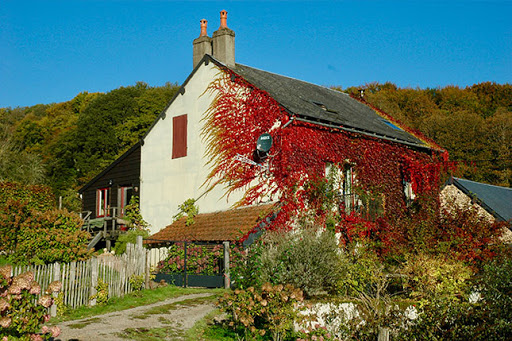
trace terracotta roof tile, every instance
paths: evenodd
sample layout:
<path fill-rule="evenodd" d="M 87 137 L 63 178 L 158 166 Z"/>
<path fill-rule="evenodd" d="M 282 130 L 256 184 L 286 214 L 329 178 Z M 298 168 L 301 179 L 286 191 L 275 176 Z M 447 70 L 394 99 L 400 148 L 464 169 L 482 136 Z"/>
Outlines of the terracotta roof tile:
<path fill-rule="evenodd" d="M 265 205 L 251 206 L 231 210 L 199 214 L 194 217 L 194 223 L 189 226 L 185 226 L 186 216 L 180 219 L 148 238 L 146 244 L 155 244 L 164 241 L 231 241 L 238 240 L 261 222 L 268 215 L 272 212 L 273 203 Z"/>

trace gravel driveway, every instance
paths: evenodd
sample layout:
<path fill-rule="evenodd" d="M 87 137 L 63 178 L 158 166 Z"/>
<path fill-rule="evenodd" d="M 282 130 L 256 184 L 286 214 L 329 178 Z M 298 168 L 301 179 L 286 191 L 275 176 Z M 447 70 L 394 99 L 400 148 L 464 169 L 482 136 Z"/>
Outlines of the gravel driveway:
<path fill-rule="evenodd" d="M 159 337 L 163 340 L 178 340 L 183 339 L 183 333 L 190 328 L 197 322 L 215 309 L 214 305 L 211 300 L 205 300 L 204 298 L 214 295 L 209 293 L 190 294 L 148 305 L 78 320 L 63 322 L 57 325 L 62 329 L 61 335 L 56 340 L 65 340 L 96 341 L 100 340 L 115 341 L 121 340 L 125 341 L 134 338 L 137 333 L 144 332 L 156 328 L 165 328 L 164 335 Z"/>

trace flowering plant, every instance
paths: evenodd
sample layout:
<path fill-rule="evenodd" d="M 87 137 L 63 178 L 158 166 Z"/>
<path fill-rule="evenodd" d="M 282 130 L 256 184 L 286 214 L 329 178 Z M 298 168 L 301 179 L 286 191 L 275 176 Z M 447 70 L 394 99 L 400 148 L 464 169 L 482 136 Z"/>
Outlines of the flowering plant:
<path fill-rule="evenodd" d="M 60 333 L 60 329 L 56 326 L 49 327 L 40 325 L 49 320 L 48 309 L 53 303 L 53 299 L 51 295 L 61 290 L 61 283 L 57 281 L 51 283 L 45 293 L 36 301 L 36 297 L 41 294 L 41 286 L 34 280 L 34 276 L 32 272 L 26 272 L 17 276 L 11 276 L 12 268 L 8 265 L 0 267 L 0 327 L 0 340 L 18 339 L 23 340 L 46 340 L 52 337 L 57 337 Z"/>

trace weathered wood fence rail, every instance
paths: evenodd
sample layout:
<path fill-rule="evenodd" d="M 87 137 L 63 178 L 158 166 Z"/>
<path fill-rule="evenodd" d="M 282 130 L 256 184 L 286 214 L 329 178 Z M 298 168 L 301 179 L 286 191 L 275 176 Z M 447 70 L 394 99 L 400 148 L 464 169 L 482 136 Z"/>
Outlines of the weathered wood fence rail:
<path fill-rule="evenodd" d="M 122 255 L 118 256 L 107 254 L 81 262 L 73 262 L 66 264 L 55 263 L 53 264 L 33 266 L 15 266 L 12 271 L 15 276 L 27 271 L 33 271 L 35 279 L 41 287 L 41 294 L 43 294 L 50 283 L 54 281 L 61 281 L 62 285 L 62 299 L 64 304 L 73 308 L 85 305 L 92 305 L 96 304 L 96 300 L 91 297 L 95 296 L 99 278 L 108 284 L 108 291 L 109 297 L 116 297 L 123 296 L 133 290 L 129 280 L 134 276 L 141 275 L 146 275 L 146 267 L 147 251 L 142 245 L 142 238 L 140 238 L 135 245 L 131 244 L 127 244 L 127 251 Z M 51 313 L 53 317 L 56 315 L 56 306 L 53 304 Z"/>

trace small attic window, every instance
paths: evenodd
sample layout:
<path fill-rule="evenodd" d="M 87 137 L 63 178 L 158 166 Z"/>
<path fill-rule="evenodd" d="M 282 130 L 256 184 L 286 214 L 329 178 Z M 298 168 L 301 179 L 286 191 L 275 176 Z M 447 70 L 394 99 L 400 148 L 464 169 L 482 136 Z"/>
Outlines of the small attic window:
<path fill-rule="evenodd" d="M 392 128 L 396 130 L 398 130 L 402 131 L 402 129 L 392 123 L 388 120 L 383 118 L 380 118 L 380 121 Z"/>

